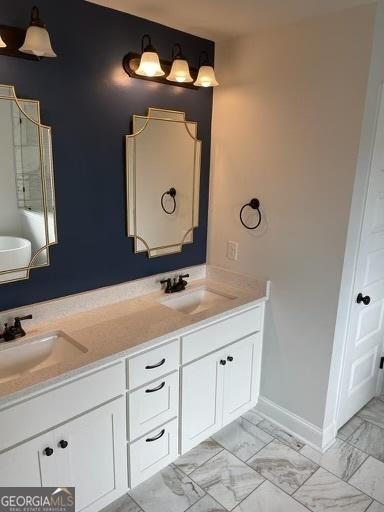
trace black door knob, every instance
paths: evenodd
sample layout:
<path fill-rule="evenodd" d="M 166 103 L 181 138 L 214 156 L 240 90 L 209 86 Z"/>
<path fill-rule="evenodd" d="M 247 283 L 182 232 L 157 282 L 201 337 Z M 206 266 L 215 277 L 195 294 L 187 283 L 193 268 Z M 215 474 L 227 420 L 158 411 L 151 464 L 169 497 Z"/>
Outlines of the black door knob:
<path fill-rule="evenodd" d="M 47 456 L 51 456 L 54 452 L 54 450 L 52 448 L 48 447 L 44 449 L 44 454 Z"/>
<path fill-rule="evenodd" d="M 233 357 L 232 356 L 228 356 L 227 359 L 227 361 L 232 362 L 233 361 Z"/>
<path fill-rule="evenodd" d="M 371 299 L 368 295 L 364 297 L 362 293 L 359 293 L 357 297 L 357 302 L 358 304 L 363 303 L 365 305 L 369 305 L 371 300 Z"/>
<path fill-rule="evenodd" d="M 220 360 L 220 364 L 224 366 L 225 364 L 226 366 L 226 361 L 224 360 Z"/>
<path fill-rule="evenodd" d="M 62 440 L 59 442 L 59 446 L 63 449 L 64 449 L 68 446 L 68 442 L 64 440 Z"/>

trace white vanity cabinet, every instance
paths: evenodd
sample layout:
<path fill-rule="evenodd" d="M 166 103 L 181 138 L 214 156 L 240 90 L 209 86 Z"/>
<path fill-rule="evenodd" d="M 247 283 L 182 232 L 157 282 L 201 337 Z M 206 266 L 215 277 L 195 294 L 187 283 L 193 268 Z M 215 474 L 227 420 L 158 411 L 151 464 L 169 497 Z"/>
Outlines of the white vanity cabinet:
<path fill-rule="evenodd" d="M 263 331 L 264 303 L 258 303 L 180 332 L 178 337 L 171 337 L 143 350 L 139 347 L 128 357 L 85 372 L 20 400 L 0 407 L 0 486 L 31 486 L 76 487 L 76 512 L 97 512 L 132 488 L 141 483 L 254 406 L 258 401 Z"/>
<path fill-rule="evenodd" d="M 255 405 L 258 401 L 262 347 L 263 306 L 256 308 L 228 319 L 221 323 L 214 324 L 193 334 L 193 339 L 188 335 L 183 339 L 183 343 L 199 342 L 199 347 L 194 346 L 185 350 L 183 345 L 183 354 L 189 356 L 193 352 L 200 355 L 203 348 L 202 340 L 205 340 L 205 351 L 209 352 L 211 347 L 217 348 L 217 341 L 220 337 L 220 329 L 222 329 L 222 337 L 227 343 L 235 334 L 228 328 L 232 325 L 242 325 L 241 335 L 248 331 L 249 335 L 239 340 L 227 345 L 223 348 L 183 366 L 181 372 L 181 402 L 182 406 L 181 415 L 181 453 L 183 454 Z M 210 338 L 210 331 L 215 335 Z"/>
<path fill-rule="evenodd" d="M 127 489 L 127 461 L 125 448 L 126 438 L 126 412 L 124 390 L 124 365 L 120 363 L 96 372 L 0 411 L 0 429 L 3 445 L 9 444 L 9 448 L 0 453 L 0 486 L 31 486 L 76 487 L 76 511 L 93 512 L 102 508 L 123 494 Z M 34 417 L 44 417 L 46 433 L 37 435 L 30 440 L 24 440 L 33 430 L 38 423 L 33 421 L 29 422 L 27 411 L 33 411 Z M 80 402 L 90 410 L 74 418 L 54 426 L 58 416 L 67 415 L 77 409 Z M 56 403 L 57 396 L 71 396 L 71 402 Z M 23 424 L 15 424 L 13 435 L 9 430 L 10 424 L 17 417 Z M 97 401 L 102 401 L 109 396 L 109 401 L 92 408 Z M 19 443 L 15 448 L 10 445 L 15 441 Z M 113 397 L 120 390 L 121 396 Z M 89 395 L 88 407 L 85 399 Z M 43 404 L 44 410 L 38 409 Z"/>
<path fill-rule="evenodd" d="M 261 351 L 261 338 L 259 333 L 248 337 L 229 346 L 224 350 L 218 351 L 182 368 L 182 396 L 181 453 L 184 453 L 216 432 L 255 405 L 258 399 Z"/>
<path fill-rule="evenodd" d="M 122 397 L 114 401 L 67 423 L 32 440 L 24 443 L 0 455 L 0 486 L 31 486 L 76 487 L 76 511 L 94 511 L 96 506 L 100 508 L 121 495 L 127 487 L 126 460 L 122 448 L 125 443 L 125 413 L 124 398 Z"/>

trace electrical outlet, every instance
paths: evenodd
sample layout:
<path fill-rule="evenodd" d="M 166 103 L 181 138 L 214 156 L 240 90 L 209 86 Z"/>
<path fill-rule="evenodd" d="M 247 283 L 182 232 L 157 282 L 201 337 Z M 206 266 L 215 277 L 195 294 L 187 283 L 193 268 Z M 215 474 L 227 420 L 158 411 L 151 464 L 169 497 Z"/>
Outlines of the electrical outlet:
<path fill-rule="evenodd" d="M 227 258 L 231 260 L 237 261 L 238 259 L 238 249 L 239 247 L 237 242 L 233 241 L 228 241 L 227 244 Z"/>

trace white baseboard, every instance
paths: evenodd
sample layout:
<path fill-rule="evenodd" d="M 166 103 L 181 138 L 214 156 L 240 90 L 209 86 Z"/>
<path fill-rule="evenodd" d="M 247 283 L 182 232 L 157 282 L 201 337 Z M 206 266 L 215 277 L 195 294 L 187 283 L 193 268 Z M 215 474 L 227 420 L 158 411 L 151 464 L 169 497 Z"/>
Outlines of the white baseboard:
<path fill-rule="evenodd" d="M 336 435 L 336 429 L 333 425 L 323 430 L 292 412 L 280 406 L 264 397 L 260 396 L 257 406 L 257 410 L 264 417 L 280 427 L 287 432 L 293 435 L 306 444 L 312 447 L 316 450 L 322 452 L 326 451 L 335 441 Z"/>

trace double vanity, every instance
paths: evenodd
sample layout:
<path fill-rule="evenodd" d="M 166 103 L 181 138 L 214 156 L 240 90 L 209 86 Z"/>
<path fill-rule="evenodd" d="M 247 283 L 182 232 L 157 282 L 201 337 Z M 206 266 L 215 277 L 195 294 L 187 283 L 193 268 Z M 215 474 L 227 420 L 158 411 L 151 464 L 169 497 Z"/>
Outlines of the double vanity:
<path fill-rule="evenodd" d="M 254 280 L 244 286 L 245 279 L 239 284 L 231 273 L 224 272 L 222 276 L 192 281 L 183 292 L 174 293 L 154 292 L 52 321 L 25 327 L 29 334 L 20 340 L 0 344 L 0 486 L 76 486 L 76 510 L 95 512 L 142 482 L 255 405 L 258 400 L 263 332 L 264 308 L 268 293 L 266 283 Z"/>
<path fill-rule="evenodd" d="M 0 320 L 5 326 L 0 333 L 0 487 L 76 487 L 76 511 L 96 512 L 148 478 L 254 406 L 258 401 L 263 333 L 264 307 L 268 294 L 267 283 L 205 266 L 200 279 L 196 277 L 196 268 L 192 267 L 192 282 L 187 283 L 188 275 L 152 277 L 59 300 L 11 313 L 4 312 Z M 185 244 L 192 244 L 199 221 L 202 142 L 198 137 L 198 125 L 183 112 L 149 107 L 146 115 L 133 115 L 132 133 L 126 136 L 126 191 L 127 216 L 119 221 L 127 226 L 126 235 L 133 238 L 134 253 L 146 253 L 150 259 L 181 252 Z M 1 202 L 5 214 L 0 220 L 0 285 L 33 278 L 34 269 L 51 265 L 49 248 L 57 243 L 56 215 L 51 128 L 41 123 L 39 101 L 18 98 L 13 86 L 0 85 L 0 122 L 4 135 L 1 148 L 3 182 Z M 58 261 L 66 265 L 63 252 L 53 265 L 52 275 L 59 275 Z M 111 268 L 100 268 L 107 278 L 112 278 Z M 56 313 L 47 318 L 45 312 L 56 307 Z M 67 306 L 77 300 L 81 308 Z M 65 268 L 64 276 L 76 278 Z M 110 299 L 98 302 L 103 294 Z"/>

